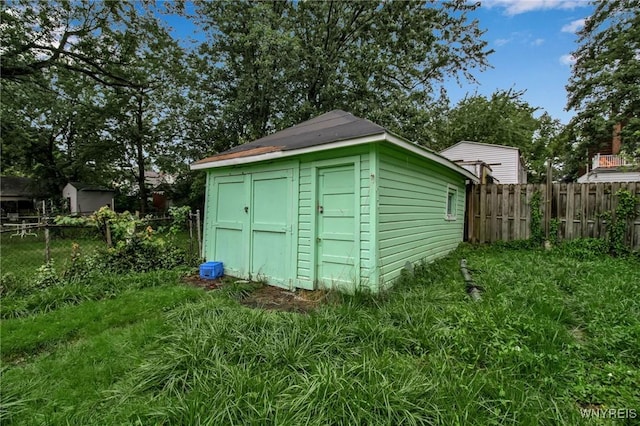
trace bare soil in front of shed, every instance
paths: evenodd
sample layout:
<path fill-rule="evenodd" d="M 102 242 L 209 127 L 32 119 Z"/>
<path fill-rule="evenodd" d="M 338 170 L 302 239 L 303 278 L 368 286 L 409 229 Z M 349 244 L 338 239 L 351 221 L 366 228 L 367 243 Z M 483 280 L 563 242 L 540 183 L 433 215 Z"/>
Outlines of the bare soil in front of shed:
<path fill-rule="evenodd" d="M 276 287 L 266 285 L 257 289 L 242 299 L 240 303 L 247 307 L 270 310 L 277 310 L 291 312 L 306 313 L 315 309 L 321 304 L 325 302 L 327 297 L 327 292 L 320 290 L 311 291 L 299 289 L 295 291 L 292 291 Z"/>
<path fill-rule="evenodd" d="M 326 303 L 328 296 L 328 292 L 323 290 L 316 290 L 312 291 L 299 289 L 293 291 L 272 286 L 255 283 L 250 283 L 256 285 L 255 289 L 244 295 L 238 300 L 241 304 L 248 307 L 257 309 L 276 310 L 290 312 L 306 313 L 316 309 L 321 303 Z M 203 279 L 198 275 L 183 276 L 183 282 L 207 290 L 216 290 L 226 285 L 232 284 L 236 282 L 248 282 L 246 281 L 227 276 L 211 280 L 207 279 Z"/>
<path fill-rule="evenodd" d="M 190 285 L 202 288 L 206 290 L 214 290 L 220 288 L 225 282 L 223 277 L 211 280 L 212 279 L 204 279 L 200 277 L 201 276 L 197 275 L 190 275 L 182 277 L 182 281 Z"/>

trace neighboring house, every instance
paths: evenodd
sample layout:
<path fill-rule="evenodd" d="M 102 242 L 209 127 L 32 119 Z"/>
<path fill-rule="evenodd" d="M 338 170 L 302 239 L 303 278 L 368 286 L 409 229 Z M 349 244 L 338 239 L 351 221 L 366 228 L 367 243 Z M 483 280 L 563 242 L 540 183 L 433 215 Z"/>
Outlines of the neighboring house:
<path fill-rule="evenodd" d="M 223 261 L 226 274 L 238 277 L 255 279 L 286 288 L 337 288 L 353 291 L 356 287 L 377 291 L 391 285 L 407 264 L 440 257 L 454 249 L 463 239 L 466 182 L 478 181 L 474 175 L 434 152 L 400 138 L 378 125 L 340 110 L 335 110 L 253 142 L 242 145 L 192 164 L 192 170 L 207 170 L 204 246 L 205 258 L 210 261 Z"/>
<path fill-rule="evenodd" d="M 63 188 L 62 195 L 67 202 L 71 214 L 87 214 L 92 213 L 105 205 L 110 207 L 111 209 L 115 209 L 114 202 L 114 195 L 115 191 L 111 189 L 99 186 L 84 183 L 74 182 L 70 182 Z"/>
<path fill-rule="evenodd" d="M 593 156 L 591 162 L 591 170 L 587 167 L 586 173 L 579 177 L 577 181 L 581 183 L 618 182 L 640 182 L 640 164 L 631 161 L 619 155 L 622 147 L 622 141 L 621 134 L 623 127 L 620 122 L 614 126 L 611 140 L 600 146 L 597 153 L 589 152 Z"/>
<path fill-rule="evenodd" d="M 152 189 L 162 185 L 173 185 L 176 180 L 176 176 L 171 174 L 150 170 L 145 172 L 145 182 L 148 186 L 152 188 Z"/>
<path fill-rule="evenodd" d="M 581 183 L 616 182 L 640 182 L 640 166 L 616 154 L 605 155 L 601 154 L 596 154 L 592 159 L 592 169 L 577 179 L 577 182 Z"/>
<path fill-rule="evenodd" d="M 0 205 L 2 216 L 6 216 L 10 218 L 14 218 L 20 215 L 32 214 L 37 211 L 36 204 L 37 200 L 44 197 L 42 192 L 33 179 L 23 177 L 11 176 L 2 176 L 0 179 Z"/>
<path fill-rule="evenodd" d="M 492 171 L 491 175 L 496 182 L 502 184 L 527 184 L 527 170 L 521 155 L 519 149 L 515 147 L 467 141 L 462 141 L 440 152 L 441 155 L 456 163 L 481 162 L 486 163 Z"/>

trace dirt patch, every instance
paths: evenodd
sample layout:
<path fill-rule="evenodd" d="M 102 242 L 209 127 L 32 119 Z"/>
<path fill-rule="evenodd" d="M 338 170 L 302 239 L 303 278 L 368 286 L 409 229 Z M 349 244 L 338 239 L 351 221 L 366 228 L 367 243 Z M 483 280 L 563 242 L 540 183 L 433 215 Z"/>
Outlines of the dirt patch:
<path fill-rule="evenodd" d="M 272 286 L 255 283 L 250 283 L 258 287 L 254 290 L 250 290 L 246 295 L 239 300 L 241 304 L 251 308 L 291 312 L 306 313 L 316 309 L 321 303 L 326 303 L 328 294 L 325 290 L 316 290 L 312 291 L 299 289 L 295 291 L 288 290 Z M 198 275 L 191 275 L 183 277 L 182 281 L 187 284 L 202 288 L 206 290 L 216 290 L 224 286 L 238 282 L 245 283 L 249 283 L 248 281 L 237 279 L 232 277 L 226 276 L 213 280 L 203 279 Z"/>
<path fill-rule="evenodd" d="M 327 292 L 319 290 L 314 291 L 300 290 L 292 291 L 271 286 L 266 285 L 252 292 L 240 302 L 247 307 L 262 309 L 277 310 L 291 312 L 306 313 L 315 309 L 326 300 Z"/>
<path fill-rule="evenodd" d="M 211 280 L 212 279 L 204 279 L 197 275 L 191 275 L 182 277 L 182 281 L 187 284 L 202 288 L 206 290 L 214 290 L 219 288 L 224 285 L 223 278 L 219 278 Z"/>

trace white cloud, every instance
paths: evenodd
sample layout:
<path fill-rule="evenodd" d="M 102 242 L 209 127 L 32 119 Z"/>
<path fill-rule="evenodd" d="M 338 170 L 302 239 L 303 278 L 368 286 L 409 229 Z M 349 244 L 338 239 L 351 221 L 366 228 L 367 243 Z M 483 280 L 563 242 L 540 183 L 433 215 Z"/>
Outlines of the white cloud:
<path fill-rule="evenodd" d="M 499 47 L 508 44 L 511 40 L 512 39 L 508 39 L 500 38 L 501 39 L 496 39 L 494 43 L 495 43 L 495 45 Z"/>
<path fill-rule="evenodd" d="M 566 55 L 562 55 L 559 59 L 560 63 L 561 63 L 564 65 L 570 66 L 576 63 L 576 59 L 573 55 L 569 54 L 564 54 Z"/>
<path fill-rule="evenodd" d="M 575 33 L 583 27 L 584 27 L 585 22 L 585 18 L 581 19 L 575 20 L 568 24 L 564 25 L 561 29 L 562 32 L 573 33 Z"/>
<path fill-rule="evenodd" d="M 545 40 L 541 38 L 538 38 L 531 42 L 532 47 L 533 46 L 541 46 L 544 42 Z"/>
<path fill-rule="evenodd" d="M 505 9 L 505 15 L 516 15 L 528 12 L 540 10 L 561 9 L 573 9 L 579 7 L 585 7 L 590 6 L 590 2 L 583 0 L 484 0 L 481 5 L 491 8 L 495 7 Z"/>

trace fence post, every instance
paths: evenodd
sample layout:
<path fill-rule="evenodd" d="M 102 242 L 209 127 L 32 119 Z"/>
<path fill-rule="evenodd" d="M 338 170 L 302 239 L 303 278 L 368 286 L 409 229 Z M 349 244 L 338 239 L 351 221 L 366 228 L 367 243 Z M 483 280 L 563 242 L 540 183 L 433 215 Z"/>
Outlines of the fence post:
<path fill-rule="evenodd" d="M 105 228 L 107 247 L 111 248 L 112 246 L 112 239 L 110 227 L 110 224 L 108 220 L 106 220 L 105 223 Z"/>
<path fill-rule="evenodd" d="M 202 260 L 202 245 L 201 230 L 201 226 L 200 211 L 198 208 L 196 211 L 196 219 L 198 250 L 198 257 L 199 261 Z"/>
<path fill-rule="evenodd" d="M 50 235 L 49 228 L 45 227 L 44 231 L 45 247 L 45 263 L 49 263 L 51 259 L 50 242 Z"/>
<path fill-rule="evenodd" d="M 551 219 L 552 197 L 552 186 L 553 182 L 552 177 L 553 172 L 552 163 L 551 159 L 547 159 L 547 171 L 545 193 L 544 218 L 545 241 L 550 239 L 550 223 Z"/>
<path fill-rule="evenodd" d="M 188 219 L 189 229 L 189 250 L 190 256 L 193 256 L 193 251 L 194 253 L 193 246 L 193 219 L 194 215 L 192 211 L 191 212 L 190 210 Z"/>

